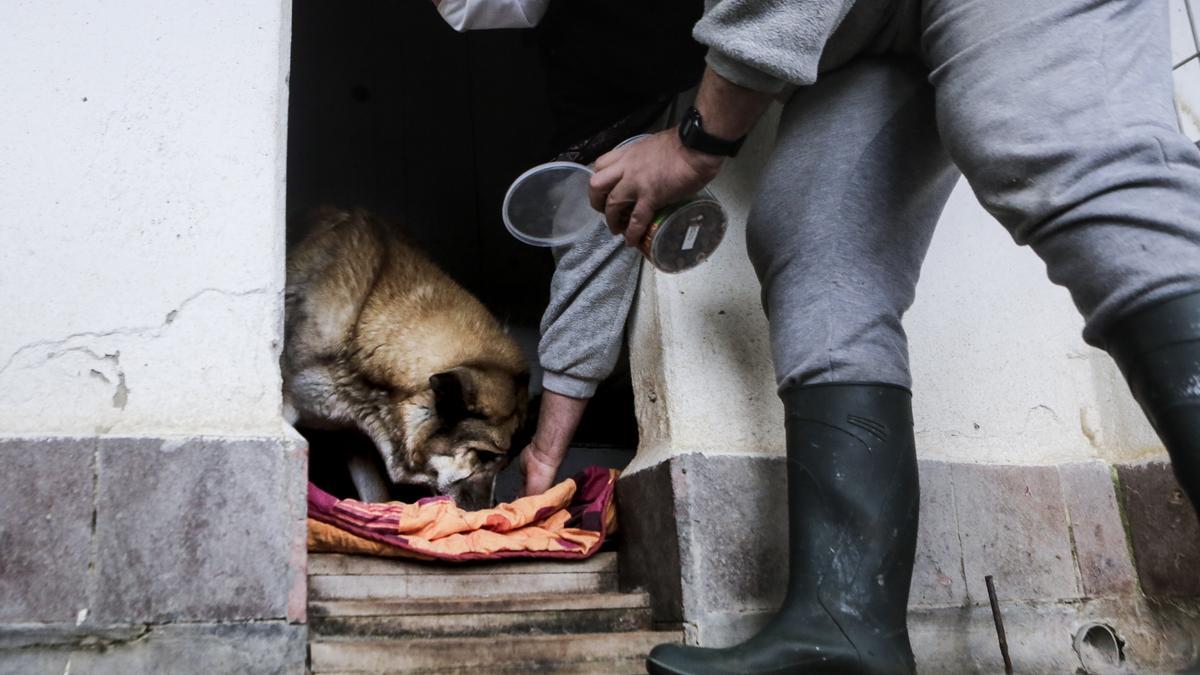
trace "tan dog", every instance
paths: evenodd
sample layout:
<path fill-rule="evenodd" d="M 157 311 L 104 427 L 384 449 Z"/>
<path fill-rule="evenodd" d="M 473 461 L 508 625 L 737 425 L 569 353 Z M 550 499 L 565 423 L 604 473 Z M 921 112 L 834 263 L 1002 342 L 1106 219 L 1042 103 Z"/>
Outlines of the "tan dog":
<path fill-rule="evenodd" d="M 513 436 L 525 419 L 529 370 L 516 343 L 477 299 L 447 276 L 397 231 L 362 210 L 349 212 L 326 208 L 316 212 L 308 234 L 288 255 L 286 293 L 286 341 L 281 362 L 284 382 L 285 412 L 290 421 L 319 426 L 357 428 L 370 437 L 381 454 L 390 482 L 429 485 L 439 494 L 452 495 L 464 509 L 490 506 L 495 476 L 505 464 Z M 378 479 L 374 461 L 351 460 L 351 475 L 362 499 L 376 502 L 387 498 L 387 486 Z"/>

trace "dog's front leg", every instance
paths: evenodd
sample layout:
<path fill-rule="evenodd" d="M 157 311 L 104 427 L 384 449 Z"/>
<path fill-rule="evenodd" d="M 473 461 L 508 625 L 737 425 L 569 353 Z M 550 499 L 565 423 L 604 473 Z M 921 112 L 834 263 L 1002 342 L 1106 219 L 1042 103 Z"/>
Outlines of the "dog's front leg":
<path fill-rule="evenodd" d="M 369 502 L 389 502 L 390 496 L 388 481 L 379 468 L 378 459 L 366 450 L 356 450 L 351 452 L 347 464 L 352 481 L 358 493 L 360 501 Z"/>

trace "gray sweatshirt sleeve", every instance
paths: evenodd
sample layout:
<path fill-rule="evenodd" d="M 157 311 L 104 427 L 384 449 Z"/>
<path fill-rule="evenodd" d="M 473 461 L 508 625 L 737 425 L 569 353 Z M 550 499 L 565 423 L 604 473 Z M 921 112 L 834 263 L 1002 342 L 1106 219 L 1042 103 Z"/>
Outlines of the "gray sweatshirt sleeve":
<path fill-rule="evenodd" d="M 591 398 L 598 384 L 613 370 L 623 342 L 625 323 L 637 289 L 642 258 L 638 252 L 627 247 L 600 224 L 588 237 L 556 252 L 557 268 L 551 283 L 550 301 L 542 320 L 539 353 L 545 389 L 576 398 Z M 855 0 L 706 0 L 706 13 L 692 31 L 697 41 L 708 46 L 707 64 L 723 77 L 748 88 L 775 94 L 790 84 L 807 85 L 816 81 L 819 59 L 827 41 L 836 29 Z"/>
<path fill-rule="evenodd" d="M 554 249 L 557 265 L 551 283 L 549 304 L 542 318 L 539 358 L 543 371 L 543 388 L 575 398 L 591 398 L 599 384 L 614 368 L 623 344 L 625 325 L 638 285 L 642 256 L 638 251 L 625 247 L 623 238 L 612 235 L 600 222 L 587 237 L 568 246 Z"/>
<path fill-rule="evenodd" d="M 820 57 L 825 45 L 853 4 L 854 0 L 707 0 L 705 14 L 693 29 L 693 38 L 709 47 L 707 63 L 717 74 L 741 86 L 772 94 L 779 93 L 787 84 L 808 85 L 816 81 Z"/>

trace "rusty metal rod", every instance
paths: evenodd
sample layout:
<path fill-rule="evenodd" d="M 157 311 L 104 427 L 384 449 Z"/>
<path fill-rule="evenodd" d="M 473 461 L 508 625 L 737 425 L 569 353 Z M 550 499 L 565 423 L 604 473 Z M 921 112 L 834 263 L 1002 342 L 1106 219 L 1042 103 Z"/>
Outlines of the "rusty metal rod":
<path fill-rule="evenodd" d="M 1012 675 L 1013 668 L 1008 648 L 1007 640 L 1002 618 L 992 576 L 987 574 L 985 581 L 988 593 L 990 605 L 998 637 L 999 645 L 1003 660 L 1006 675 Z"/>

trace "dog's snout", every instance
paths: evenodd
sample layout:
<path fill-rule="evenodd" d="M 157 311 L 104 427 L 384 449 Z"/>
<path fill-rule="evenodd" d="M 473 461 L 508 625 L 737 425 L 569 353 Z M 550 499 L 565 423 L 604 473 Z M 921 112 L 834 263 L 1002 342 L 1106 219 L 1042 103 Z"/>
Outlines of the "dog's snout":
<path fill-rule="evenodd" d="M 459 507 L 465 510 L 477 510 L 489 508 L 493 505 L 494 495 L 494 477 L 492 480 L 464 479 L 452 488 L 455 500 Z"/>

